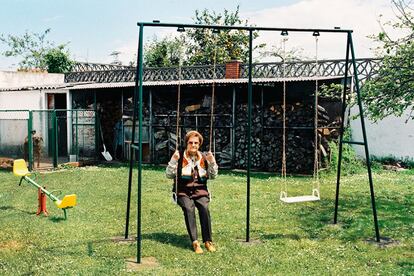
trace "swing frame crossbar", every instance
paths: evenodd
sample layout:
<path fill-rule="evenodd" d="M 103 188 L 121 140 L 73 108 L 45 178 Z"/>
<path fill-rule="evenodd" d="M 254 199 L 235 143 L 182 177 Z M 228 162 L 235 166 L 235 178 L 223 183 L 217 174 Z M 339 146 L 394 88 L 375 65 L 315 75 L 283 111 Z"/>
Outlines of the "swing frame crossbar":
<path fill-rule="evenodd" d="M 218 30 L 243 30 L 248 32 L 249 39 L 248 74 L 248 110 L 247 115 L 248 119 L 247 136 L 247 163 L 246 186 L 246 242 L 250 242 L 250 193 L 251 159 L 252 123 L 252 94 L 253 90 L 252 79 L 252 65 L 253 33 L 259 31 L 293 32 L 316 33 L 342 33 L 347 35 L 345 65 L 345 72 L 343 90 L 341 126 L 340 130 L 338 164 L 335 202 L 334 223 L 337 223 L 342 156 L 345 111 L 346 107 L 347 80 L 351 70 L 354 77 L 363 138 L 363 142 L 357 142 L 364 146 L 366 163 L 370 190 L 371 203 L 376 237 L 376 241 L 380 243 L 380 238 L 377 217 L 374 190 L 371 169 L 371 165 L 364 119 L 355 54 L 352 39 L 352 30 L 341 29 L 336 27 L 333 29 L 312 29 L 290 28 L 281 28 L 250 26 L 235 26 L 192 24 L 163 23 L 154 20 L 153 22 L 138 22 L 137 24 L 139 31 L 138 39 L 137 62 L 134 94 L 133 95 L 133 108 L 132 141 L 135 141 L 136 127 L 136 120 L 139 120 L 138 129 L 138 175 L 137 184 L 138 188 L 137 213 L 137 263 L 141 263 L 142 231 L 141 221 L 142 173 L 142 122 L 143 114 L 142 110 L 143 96 L 143 55 L 144 27 L 170 27 L 177 28 L 182 31 L 186 28 L 190 28 Z M 132 182 L 132 173 L 134 165 L 132 150 L 130 150 L 129 163 L 128 191 L 125 230 L 125 239 L 128 239 L 130 209 Z"/>

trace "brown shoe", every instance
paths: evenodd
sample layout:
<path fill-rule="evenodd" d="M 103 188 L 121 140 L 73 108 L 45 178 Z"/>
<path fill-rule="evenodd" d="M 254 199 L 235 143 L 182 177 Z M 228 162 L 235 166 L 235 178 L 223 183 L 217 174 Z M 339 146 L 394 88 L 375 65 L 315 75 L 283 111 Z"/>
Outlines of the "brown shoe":
<path fill-rule="evenodd" d="M 202 248 L 201 247 L 199 242 L 198 241 L 194 241 L 192 244 L 194 250 L 196 254 L 202 254 L 203 252 Z"/>
<path fill-rule="evenodd" d="M 216 250 L 216 249 L 212 242 L 211 241 L 207 241 L 206 243 L 205 241 L 205 246 L 208 251 L 211 252 L 215 252 Z"/>

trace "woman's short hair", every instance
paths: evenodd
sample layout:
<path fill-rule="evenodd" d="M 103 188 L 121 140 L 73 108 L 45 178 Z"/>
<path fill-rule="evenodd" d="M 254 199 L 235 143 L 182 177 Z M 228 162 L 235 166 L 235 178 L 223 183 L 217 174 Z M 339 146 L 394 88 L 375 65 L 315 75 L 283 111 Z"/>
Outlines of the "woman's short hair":
<path fill-rule="evenodd" d="M 203 136 L 197 131 L 192 130 L 192 131 L 187 132 L 186 136 L 185 137 L 185 145 L 187 145 L 190 138 L 194 136 L 197 137 L 198 137 L 200 146 L 202 145 L 203 141 Z"/>

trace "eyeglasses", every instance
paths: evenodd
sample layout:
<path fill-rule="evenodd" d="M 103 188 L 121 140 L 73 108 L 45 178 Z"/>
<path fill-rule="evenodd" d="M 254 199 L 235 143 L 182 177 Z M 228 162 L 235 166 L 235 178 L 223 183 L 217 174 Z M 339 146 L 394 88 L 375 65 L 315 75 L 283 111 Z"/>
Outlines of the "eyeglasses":
<path fill-rule="evenodd" d="M 200 143 L 198 142 L 193 142 L 189 141 L 188 144 L 192 144 L 197 145 Z"/>

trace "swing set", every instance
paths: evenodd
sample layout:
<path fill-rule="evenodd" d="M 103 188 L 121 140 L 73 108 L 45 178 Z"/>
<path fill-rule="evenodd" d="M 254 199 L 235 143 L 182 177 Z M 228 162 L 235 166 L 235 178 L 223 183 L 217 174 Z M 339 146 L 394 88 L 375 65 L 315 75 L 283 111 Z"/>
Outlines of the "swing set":
<path fill-rule="evenodd" d="M 341 123 L 339 141 L 339 148 L 335 202 L 334 217 L 333 224 L 337 222 L 343 144 L 364 145 L 370 192 L 376 240 L 380 243 L 380 238 L 377 217 L 370 159 L 358 78 L 357 67 L 352 38 L 352 30 L 343 30 L 339 28 L 329 29 L 311 29 L 238 26 L 187 24 L 161 23 L 157 21 L 151 22 L 138 22 L 139 32 L 135 88 L 133 98 L 133 116 L 132 141 L 135 141 L 136 123 L 138 118 L 138 143 L 134 143 L 129 146 L 138 150 L 138 175 L 137 182 L 138 186 L 137 215 L 137 263 L 141 263 L 142 231 L 141 225 L 142 167 L 142 122 L 143 114 L 142 110 L 143 102 L 143 41 L 144 27 L 173 27 L 182 32 L 185 28 L 193 28 L 210 29 L 216 32 L 223 30 L 236 30 L 247 31 L 249 36 L 248 83 L 248 108 L 247 117 L 248 121 L 247 134 L 247 163 L 246 186 L 246 242 L 250 242 L 250 180 L 251 176 L 252 102 L 253 83 L 252 78 L 252 66 L 253 32 L 258 31 L 265 31 L 280 32 L 283 37 L 283 49 L 284 54 L 283 63 L 283 100 L 282 171 L 282 186 L 280 194 L 280 200 L 285 203 L 316 201 L 320 200 L 319 181 L 318 146 L 318 76 L 318 39 L 321 33 L 347 34 L 345 63 L 343 70 L 344 78 L 342 96 L 342 102 Z M 311 33 L 315 38 L 315 70 L 314 133 L 314 155 L 313 186 L 311 194 L 291 197 L 288 193 L 286 179 L 286 89 L 286 66 L 285 59 L 286 55 L 285 46 L 289 32 Z M 359 111 L 363 137 L 363 141 L 347 141 L 343 139 L 344 129 L 344 121 L 347 95 L 346 82 L 351 73 L 355 80 L 356 95 Z M 126 220 L 125 233 L 125 239 L 128 239 L 130 206 L 132 183 L 132 172 L 134 164 L 132 155 L 130 155 Z M 177 96 L 177 107 L 176 130 L 177 136 L 176 149 L 178 149 L 180 133 L 179 129 L 180 117 L 181 77 L 181 68 L 179 68 L 179 78 Z M 214 79 L 212 83 L 212 99 L 210 123 L 210 151 L 212 146 L 212 140 L 214 113 L 215 68 L 214 70 Z"/>

